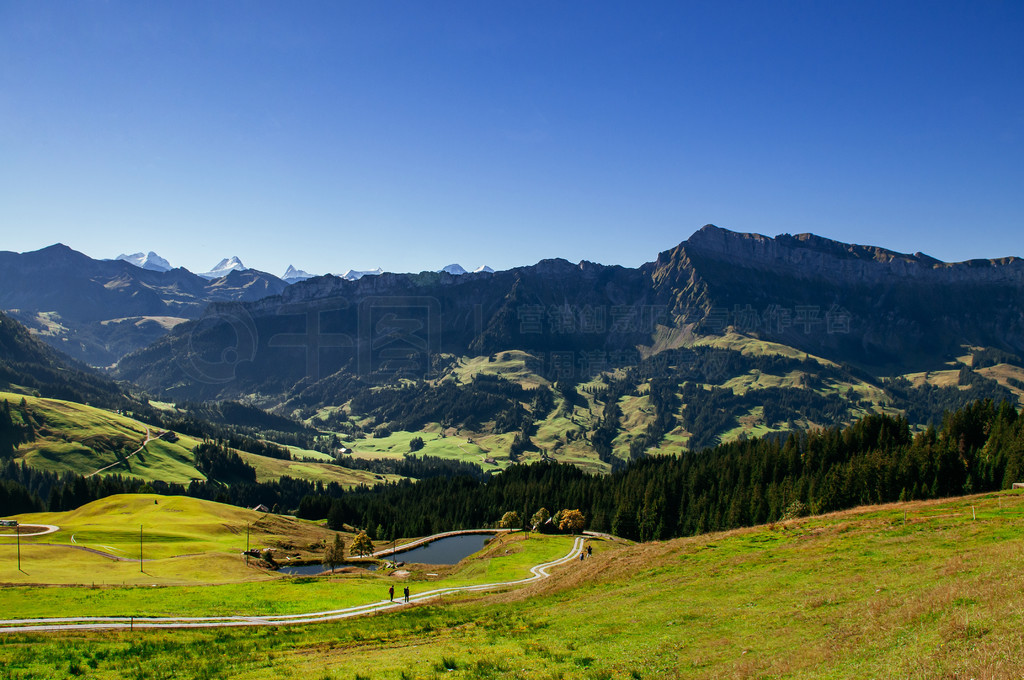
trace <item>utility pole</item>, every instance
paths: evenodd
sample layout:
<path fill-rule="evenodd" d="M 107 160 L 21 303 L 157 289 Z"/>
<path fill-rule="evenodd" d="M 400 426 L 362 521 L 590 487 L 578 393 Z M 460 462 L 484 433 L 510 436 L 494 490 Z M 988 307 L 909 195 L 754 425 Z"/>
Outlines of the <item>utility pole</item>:
<path fill-rule="evenodd" d="M 16 524 L 15 527 L 16 536 L 17 544 L 17 555 L 18 571 L 21 572 L 20 559 L 20 526 Z"/>
<path fill-rule="evenodd" d="M 140 556 L 139 560 L 140 564 L 140 572 L 144 573 L 143 562 L 143 527 L 140 523 L 140 539 L 139 543 L 140 549 Z"/>
<path fill-rule="evenodd" d="M 245 559 L 245 563 L 248 567 L 249 561 L 249 555 L 250 545 L 249 541 L 250 529 L 251 523 L 247 524 L 246 541 Z"/>

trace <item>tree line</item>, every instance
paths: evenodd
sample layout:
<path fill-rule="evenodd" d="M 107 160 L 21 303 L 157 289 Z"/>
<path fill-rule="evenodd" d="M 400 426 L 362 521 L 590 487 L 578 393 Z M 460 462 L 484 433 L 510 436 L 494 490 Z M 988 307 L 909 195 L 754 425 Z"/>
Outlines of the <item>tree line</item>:
<path fill-rule="evenodd" d="M 379 540 L 497 524 L 508 511 L 529 518 L 541 508 L 578 508 L 586 518 L 588 528 L 638 540 L 655 540 L 776 521 L 803 508 L 816 513 L 875 503 L 942 497 L 1007 488 L 1024 478 L 1024 419 L 1013 404 L 983 400 L 946 414 L 940 425 L 913 432 L 907 418 L 872 413 L 852 425 L 728 443 L 698 453 L 642 458 L 607 476 L 590 475 L 571 465 L 553 462 L 513 465 L 497 475 L 460 474 L 350 489 L 284 477 L 274 482 L 237 481 L 230 484 L 198 480 L 187 486 L 153 483 L 117 476 L 85 478 L 37 471 L 9 460 L 0 469 L 0 515 L 36 510 L 67 510 L 108 494 L 144 491 L 186 495 L 251 507 L 260 503 L 310 519 L 327 519 L 331 527 L 360 527 Z"/>

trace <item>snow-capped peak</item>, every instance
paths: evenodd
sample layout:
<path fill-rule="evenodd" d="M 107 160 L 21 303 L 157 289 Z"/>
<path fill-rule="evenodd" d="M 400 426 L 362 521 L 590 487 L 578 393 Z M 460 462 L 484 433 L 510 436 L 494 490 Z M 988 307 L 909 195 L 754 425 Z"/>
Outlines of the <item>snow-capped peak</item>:
<path fill-rule="evenodd" d="M 122 254 L 114 259 L 126 261 L 137 267 L 148 270 L 166 272 L 172 268 L 167 260 L 161 257 L 151 250 L 147 255 L 140 252 L 132 254 Z"/>
<path fill-rule="evenodd" d="M 352 281 L 357 280 L 365 276 L 376 276 L 383 273 L 383 269 L 379 267 L 373 270 L 358 271 L 354 270 L 350 270 L 344 274 L 342 278 Z"/>
<path fill-rule="evenodd" d="M 451 264 L 438 271 L 457 276 L 469 273 L 465 268 L 458 264 Z M 473 273 L 494 273 L 494 270 L 490 266 L 483 265 L 473 270 Z"/>
<path fill-rule="evenodd" d="M 236 255 L 230 258 L 222 259 L 212 270 L 198 275 L 208 279 L 214 279 L 219 278 L 228 274 L 232 271 L 245 271 L 247 268 Z"/>
<path fill-rule="evenodd" d="M 290 264 L 281 279 L 290 284 L 305 280 L 313 277 L 314 275 L 308 273 L 302 270 L 297 269 Z"/>

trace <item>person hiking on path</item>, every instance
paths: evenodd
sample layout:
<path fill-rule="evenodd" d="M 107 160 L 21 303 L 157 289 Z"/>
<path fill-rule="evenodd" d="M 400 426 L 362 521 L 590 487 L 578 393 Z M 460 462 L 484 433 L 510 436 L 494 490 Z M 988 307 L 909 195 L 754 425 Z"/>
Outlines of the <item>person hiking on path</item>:
<path fill-rule="evenodd" d="M 581 551 L 580 556 L 580 561 L 582 561 L 585 559 L 586 553 L 583 551 Z"/>
<path fill-rule="evenodd" d="M 392 585 L 388 589 L 390 601 L 393 602 L 394 596 L 394 586 Z"/>
<path fill-rule="evenodd" d="M 405 603 L 409 603 L 410 593 L 409 587 L 406 586 L 404 589 L 404 597 Z"/>
<path fill-rule="evenodd" d="M 588 557 L 591 557 L 592 555 L 592 546 L 588 545 L 586 549 L 586 553 Z"/>

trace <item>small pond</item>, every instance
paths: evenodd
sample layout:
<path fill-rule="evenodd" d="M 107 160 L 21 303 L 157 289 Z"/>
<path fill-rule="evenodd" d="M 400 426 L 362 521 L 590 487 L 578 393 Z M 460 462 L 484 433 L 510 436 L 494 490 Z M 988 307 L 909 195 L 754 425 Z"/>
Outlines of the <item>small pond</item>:
<path fill-rule="evenodd" d="M 425 545 L 403 552 L 399 552 L 394 555 L 394 560 L 409 563 L 413 563 L 437 565 L 448 565 L 455 564 L 472 554 L 482 549 L 489 540 L 493 538 L 493 534 L 463 534 L 439 539 Z M 392 558 L 390 553 L 382 557 Z"/>
<path fill-rule="evenodd" d="M 278 570 L 281 573 L 293 575 L 315 575 L 330 572 L 330 568 L 321 564 L 306 564 L 302 565 L 281 566 Z M 336 565 L 336 569 L 340 569 L 344 567 L 358 567 L 366 569 L 370 571 L 375 571 L 379 565 L 375 562 L 360 562 L 356 563 L 345 563 Z"/>

